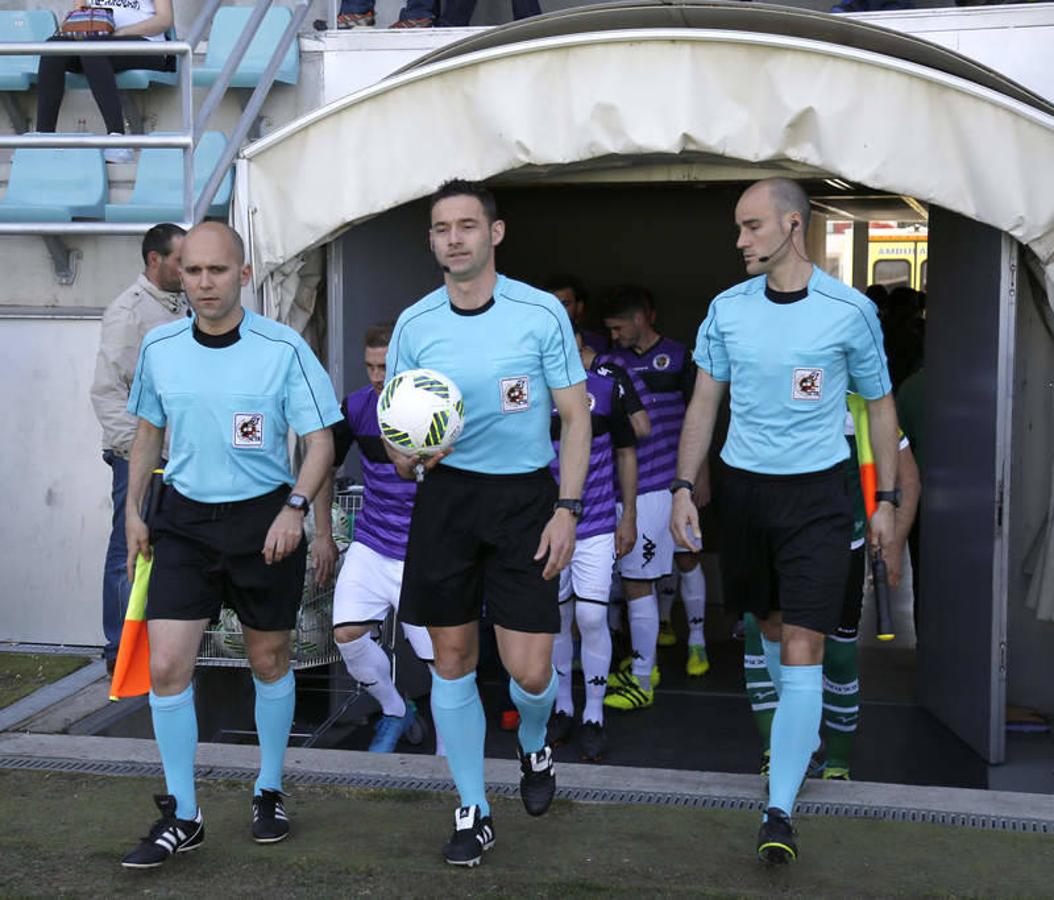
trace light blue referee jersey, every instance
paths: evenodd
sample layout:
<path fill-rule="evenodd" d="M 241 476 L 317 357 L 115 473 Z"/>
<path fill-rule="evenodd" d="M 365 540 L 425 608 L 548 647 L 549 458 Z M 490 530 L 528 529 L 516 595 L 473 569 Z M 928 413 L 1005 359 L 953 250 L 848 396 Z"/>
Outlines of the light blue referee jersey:
<path fill-rule="evenodd" d="M 452 379 L 463 394 L 466 424 L 451 456 L 442 465 L 486 474 L 514 474 L 532 471 L 548 465 L 554 454 L 550 437 L 551 389 L 562 389 L 586 379 L 568 315 L 554 296 L 499 274 L 492 301 L 476 311 L 460 311 L 452 305 L 444 285 L 401 313 L 390 343 L 387 358 L 387 379 L 412 368 L 430 368 Z"/>
<path fill-rule="evenodd" d="M 766 276 L 758 276 L 716 296 L 699 330 L 693 360 L 717 381 L 730 382 L 731 424 L 721 458 L 733 467 L 764 474 L 794 474 L 824 470 L 849 457 L 844 435 L 845 397 L 849 389 L 872 401 L 891 391 L 881 329 L 871 300 L 815 267 L 804 298 L 788 302 L 775 302 L 766 295 Z"/>
<path fill-rule="evenodd" d="M 164 479 L 183 495 L 199 502 L 217 503 L 239 501 L 263 495 L 284 484 L 294 484 L 288 455 L 287 434 L 291 427 L 299 436 L 327 427 L 342 418 L 330 380 L 310 348 L 293 329 L 245 309 L 236 343 L 220 348 L 205 347 L 194 338 L 191 318 L 153 328 L 144 338 L 128 404 L 128 411 L 159 428 L 170 425 L 170 449 Z"/>

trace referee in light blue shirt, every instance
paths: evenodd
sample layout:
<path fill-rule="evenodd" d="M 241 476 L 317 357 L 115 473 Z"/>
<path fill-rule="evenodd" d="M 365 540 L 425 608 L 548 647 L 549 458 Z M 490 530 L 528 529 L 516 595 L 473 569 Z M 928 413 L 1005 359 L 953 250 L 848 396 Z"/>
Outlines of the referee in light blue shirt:
<path fill-rule="evenodd" d="M 431 459 L 429 473 L 419 488 L 409 534 L 400 605 L 404 621 L 428 627 L 435 653 L 431 703 L 460 799 L 454 834 L 442 850 L 448 863 L 474 867 L 494 841 L 494 831 L 484 791 L 484 715 L 475 681 L 481 603 L 485 596 L 504 666 L 511 675 L 510 694 L 520 713 L 521 797 L 529 814 L 540 815 L 548 809 L 556 787 L 551 748 L 546 744 L 546 727 L 558 686 L 552 666 L 553 636 L 560 631 L 556 575 L 571 561 L 590 449 L 590 419 L 583 368 L 569 318 L 556 297 L 495 273 L 494 249 L 505 234 L 492 194 L 480 185 L 458 180 L 445 185 L 432 197 L 430 239 L 445 285 L 401 313 L 388 348 L 387 379 L 414 368 L 431 368 L 451 378 L 464 394 L 465 427 L 450 456 Z M 554 455 L 550 437 L 551 411 L 554 403 L 561 421 L 560 498 L 548 466 Z M 412 478 L 414 459 L 391 453 L 402 477 Z"/>
<path fill-rule="evenodd" d="M 869 523 L 872 548 L 892 545 L 898 430 L 880 327 L 871 301 L 822 272 L 807 259 L 804 247 L 810 212 L 808 197 L 794 181 L 772 178 L 752 185 L 741 197 L 735 211 L 739 248 L 751 278 L 714 298 L 700 328 L 694 355 L 700 371 L 681 435 L 671 528 L 677 541 L 687 548 L 699 530 L 690 481 L 708 452 L 717 410 L 726 389 L 731 392 L 731 425 L 721 457 L 728 467 L 722 511 L 722 569 L 725 597 L 761 622 L 769 671 L 780 697 L 772 728 L 769 804 L 757 842 L 758 857 L 767 862 L 789 862 L 798 853 L 790 820 L 798 789 L 819 742 L 824 636 L 838 627 L 848 571 L 852 518 L 843 465 L 849 451 L 843 433 L 847 390 L 867 398 L 878 480 L 877 509 Z"/>
<path fill-rule="evenodd" d="M 290 831 L 281 796 L 283 760 L 294 710 L 296 685 L 289 664 L 289 632 L 295 627 L 305 573 L 304 514 L 333 462 L 333 442 L 328 426 L 342 419 L 328 376 L 303 340 L 291 329 L 243 308 L 238 298 L 250 275 L 240 237 L 224 224 L 206 223 L 189 231 L 182 246 L 181 279 L 195 317 L 154 328 L 143 341 L 127 408 L 140 419 L 131 453 L 126 518 L 130 574 L 138 553 L 154 558 L 146 614 L 150 644 L 151 712 L 169 792 L 155 798 L 162 817 L 121 863 L 128 868 L 155 868 L 174 854 L 199 847 L 204 837 L 203 819 L 195 798 L 193 766 L 197 735 L 192 679 L 201 634 L 225 602 L 241 620 L 256 691 L 255 715 L 262 763 L 252 799 L 252 837 L 261 844 L 282 840 Z M 151 535 L 139 514 L 152 471 L 159 462 L 166 426 L 171 435 L 164 497 Z M 287 436 L 290 429 L 305 438 L 307 453 L 295 484 L 288 457 Z"/>

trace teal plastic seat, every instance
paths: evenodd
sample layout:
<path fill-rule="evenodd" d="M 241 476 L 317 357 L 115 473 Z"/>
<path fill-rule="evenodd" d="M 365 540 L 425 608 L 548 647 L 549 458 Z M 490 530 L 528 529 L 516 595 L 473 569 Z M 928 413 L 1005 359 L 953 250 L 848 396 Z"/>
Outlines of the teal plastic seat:
<path fill-rule="evenodd" d="M 141 70 L 128 70 L 116 74 L 116 83 L 119 90 L 148 90 L 152 84 L 159 84 L 171 86 L 178 84 L 178 71 L 162 71 L 147 69 Z M 89 85 L 84 75 L 78 73 L 66 72 L 66 88 L 71 89 L 88 89 Z M 176 37 L 174 30 L 170 29 L 166 34 L 166 40 L 175 41 Z"/>
<path fill-rule="evenodd" d="M 0 221 L 13 222 L 52 221 L 69 221 L 75 218 L 103 218 L 108 188 L 102 150 L 93 148 L 61 149 L 19 148 L 14 152 L 7 191 L 0 203 Z"/>
<path fill-rule="evenodd" d="M 111 222 L 146 222 L 181 221 L 183 217 L 183 153 L 181 149 L 161 148 L 148 148 L 140 152 L 132 196 L 128 203 L 106 204 L 105 219 Z M 221 132 L 212 131 L 203 133 L 194 154 L 194 198 L 199 197 L 227 145 L 227 137 Z M 233 184 L 233 166 L 226 174 L 206 214 L 209 217 L 226 218 Z"/>
<path fill-rule="evenodd" d="M 50 10 L 2 10 L 0 14 L 0 42 L 42 42 L 53 36 L 57 28 L 56 18 Z M 0 91 L 26 91 L 36 83 L 39 57 L 34 55 L 0 56 Z"/>
<path fill-rule="evenodd" d="M 252 14 L 252 6 L 224 6 L 216 12 L 210 29 L 205 62 L 194 69 L 193 80 L 197 86 L 210 86 L 215 82 L 224 64 Z M 267 12 L 234 75 L 231 82 L 232 87 L 255 88 L 274 52 L 282 34 L 293 17 L 288 7 L 272 6 Z M 275 78 L 277 82 L 293 85 L 297 83 L 299 76 L 299 43 L 294 38 L 282 59 Z"/>

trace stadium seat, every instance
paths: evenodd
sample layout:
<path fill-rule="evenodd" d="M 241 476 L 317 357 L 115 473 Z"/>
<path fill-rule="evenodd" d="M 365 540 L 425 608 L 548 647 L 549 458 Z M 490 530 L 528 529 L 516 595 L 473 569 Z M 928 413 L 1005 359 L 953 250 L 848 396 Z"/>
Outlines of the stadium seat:
<path fill-rule="evenodd" d="M 94 148 L 74 149 L 17 148 L 14 152 L 7 191 L 0 203 L 0 221 L 15 222 L 48 221 L 69 221 L 74 218 L 102 218 L 107 197 L 108 185 L 102 150 Z"/>
<path fill-rule="evenodd" d="M 206 58 L 202 65 L 195 67 L 193 78 L 195 85 L 209 86 L 214 83 L 254 10 L 251 6 L 224 6 L 216 12 L 210 29 Z M 255 88 L 273 54 L 282 34 L 292 18 L 289 7 L 271 6 L 233 76 L 231 87 Z M 297 83 L 299 76 L 299 44 L 294 38 L 283 58 L 275 76 L 276 81 L 292 85 Z"/>
<path fill-rule="evenodd" d="M 140 152 L 133 192 L 129 202 L 105 205 L 105 219 L 111 222 L 142 222 L 181 221 L 183 217 L 183 150 L 166 148 L 148 148 Z M 195 199 L 200 195 L 227 145 L 226 136 L 221 132 L 212 131 L 203 133 L 194 154 L 194 181 Z M 227 172 L 206 214 L 209 217 L 226 218 L 233 182 L 233 168 Z"/>
<path fill-rule="evenodd" d="M 56 18 L 52 12 L 47 10 L 2 10 L 0 14 L 0 42 L 43 42 L 54 34 L 57 28 Z M 39 56 L 0 56 L 0 91 L 27 91 L 36 81 Z"/>
<path fill-rule="evenodd" d="M 117 73 L 116 82 L 119 90 L 147 90 L 153 84 L 160 84 L 172 86 L 178 84 L 178 71 L 169 72 L 146 69 L 144 70 L 133 70 Z M 87 80 L 82 74 L 66 72 L 66 88 L 71 89 L 88 89 Z M 166 35 L 166 40 L 176 40 L 175 30 L 170 30 Z"/>

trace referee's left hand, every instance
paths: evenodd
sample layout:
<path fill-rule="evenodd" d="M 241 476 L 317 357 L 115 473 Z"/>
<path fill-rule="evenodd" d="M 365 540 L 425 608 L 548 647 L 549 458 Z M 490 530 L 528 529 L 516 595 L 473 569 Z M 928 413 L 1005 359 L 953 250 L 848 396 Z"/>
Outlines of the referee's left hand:
<path fill-rule="evenodd" d="M 557 509 L 543 531 L 538 548 L 534 556 L 534 561 L 540 561 L 548 552 L 548 557 L 542 575 L 545 580 L 551 580 L 570 564 L 574 551 L 577 520 L 567 509 Z"/>
<path fill-rule="evenodd" d="M 297 510 L 285 506 L 275 518 L 268 531 L 262 551 L 266 564 L 270 565 L 280 561 L 297 549 L 302 537 L 304 514 Z"/>

